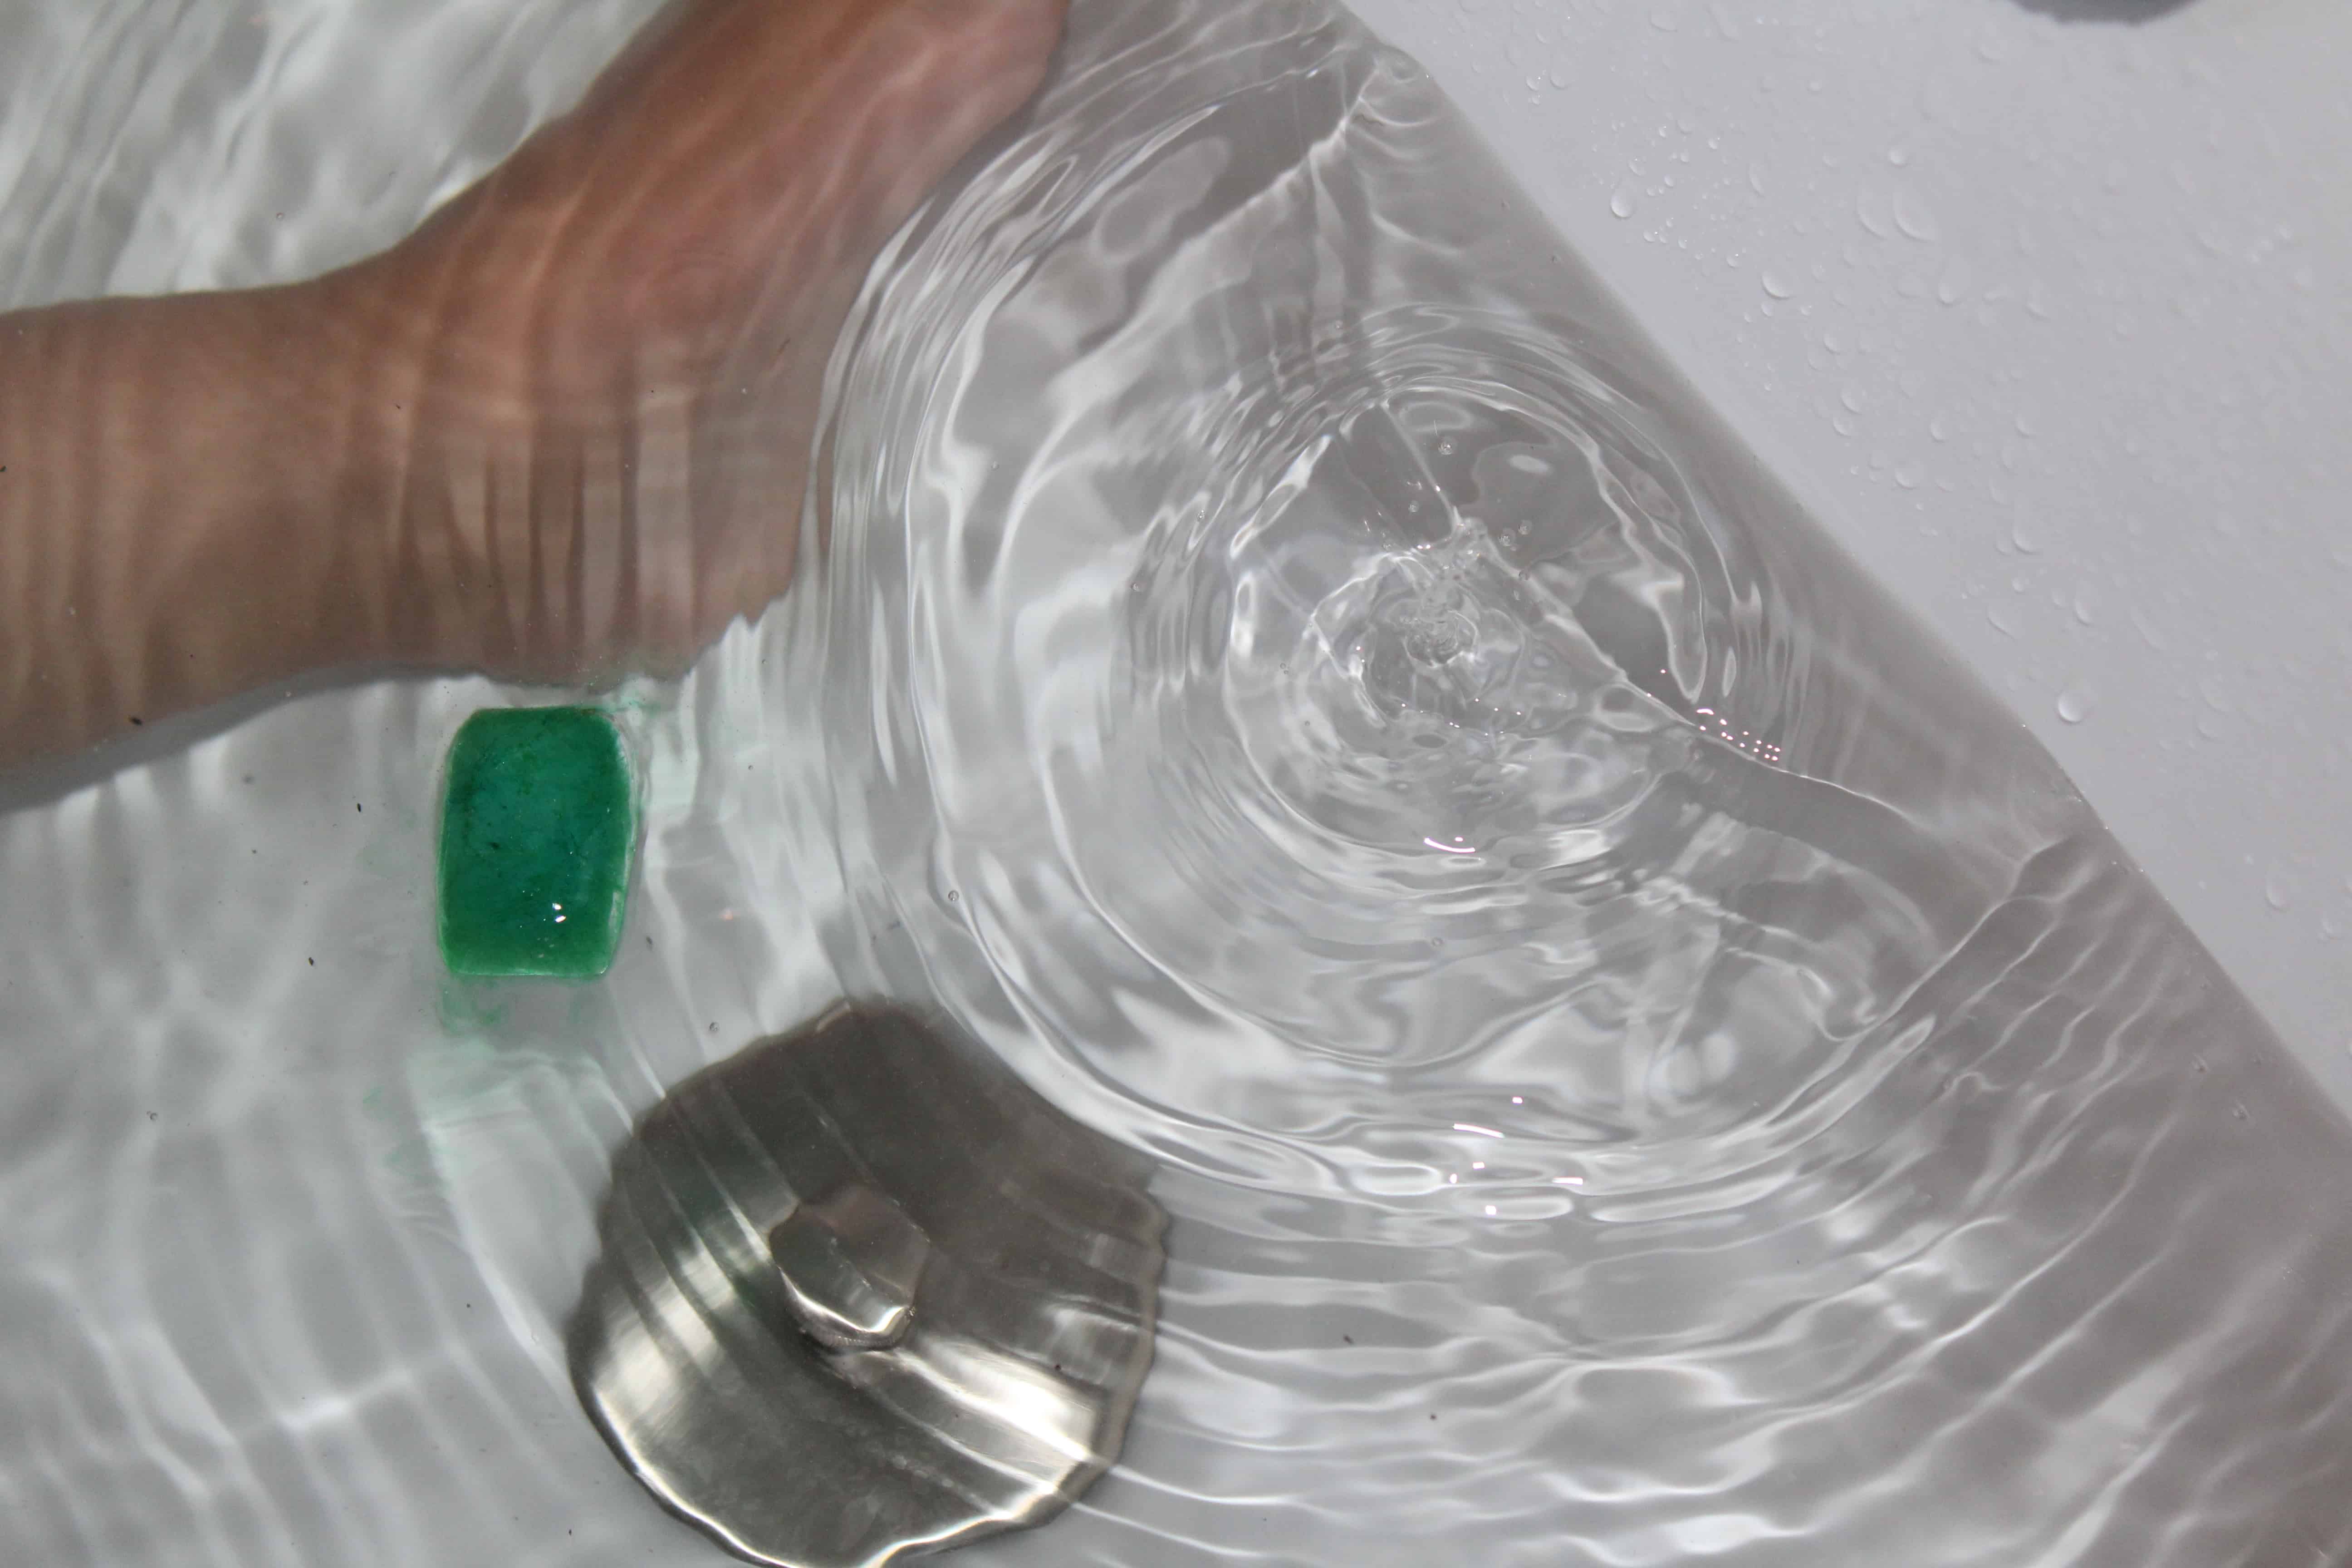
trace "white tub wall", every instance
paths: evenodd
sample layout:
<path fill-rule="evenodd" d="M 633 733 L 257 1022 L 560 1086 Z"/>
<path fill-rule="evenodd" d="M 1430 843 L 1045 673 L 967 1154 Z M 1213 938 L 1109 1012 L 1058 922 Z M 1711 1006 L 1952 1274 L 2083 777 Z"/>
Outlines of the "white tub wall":
<path fill-rule="evenodd" d="M 1369 23 L 1432 68 L 1570 238 L 1623 295 L 1686 372 L 1862 562 L 1970 660 L 2043 740 L 2175 906 L 2342 1104 L 2352 1107 L 2352 13 L 2343 0 L 1353 0 Z M 2137 25 L 2082 19 L 2086 9 L 2142 15 Z"/>

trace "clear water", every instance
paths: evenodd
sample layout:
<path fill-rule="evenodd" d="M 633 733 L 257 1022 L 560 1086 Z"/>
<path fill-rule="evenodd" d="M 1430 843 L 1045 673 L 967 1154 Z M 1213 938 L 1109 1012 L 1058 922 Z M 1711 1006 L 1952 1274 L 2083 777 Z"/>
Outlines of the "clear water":
<path fill-rule="evenodd" d="M 1064 1108 L 1159 1156 L 1172 1228 L 1160 1351 L 1119 1469 L 1051 1529 L 966 1554 L 1001 1564 L 2312 1564 L 2352 1556 L 2352 1137 L 2021 730 L 1837 558 L 1536 220 L 1420 73 L 1321 3 L 1091 2 L 1037 110 L 987 148 L 883 258 L 837 360 L 814 561 L 792 604 L 715 649 L 683 687 L 625 693 L 653 822 L 620 967 L 593 988 L 452 984 L 431 944 L 431 805 L 439 752 L 486 686 L 382 682 L 181 727 L 138 757 L 19 784 L 0 834 L 0 1559 L 65 1563 L 709 1562 L 612 1466 L 564 1386 L 557 1327 L 579 1287 L 607 1152 L 665 1085 L 848 989 L 945 1003 Z M 283 200 L 293 241 L 249 212 L 173 259 L 144 185 L 100 179 L 128 221 L 61 222 L 99 165 L 37 167 L 23 92 L 0 121 L 15 294 L 273 276 L 378 244 L 541 115 L 594 59 L 549 8 L 365 4 L 278 17 L 244 86 L 198 89 L 220 58 L 127 5 L 45 24 L 95 125 L 147 126 L 158 192 L 185 149 L 142 116 L 208 126 L 227 196 Z M 405 100 L 307 152 L 333 87 L 363 79 L 459 84 L 441 179 L 377 203 L 327 171 L 384 152 Z"/>

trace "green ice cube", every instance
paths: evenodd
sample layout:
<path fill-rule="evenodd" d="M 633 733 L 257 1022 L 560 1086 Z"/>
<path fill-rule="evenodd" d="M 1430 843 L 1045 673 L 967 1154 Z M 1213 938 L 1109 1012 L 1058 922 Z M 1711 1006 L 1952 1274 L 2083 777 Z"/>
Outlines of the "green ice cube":
<path fill-rule="evenodd" d="M 448 969 L 465 975 L 593 977 L 610 968 L 622 929 L 635 824 L 631 775 L 619 734 L 604 713 L 579 707 L 478 711 L 461 727 L 448 757 L 439 856 L 440 942 Z"/>

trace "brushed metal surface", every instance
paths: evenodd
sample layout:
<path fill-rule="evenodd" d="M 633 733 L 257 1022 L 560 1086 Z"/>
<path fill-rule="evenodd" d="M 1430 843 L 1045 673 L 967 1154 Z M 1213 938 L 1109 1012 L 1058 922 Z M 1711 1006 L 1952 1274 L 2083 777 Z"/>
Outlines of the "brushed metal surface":
<path fill-rule="evenodd" d="M 603 1247 L 569 1330 L 570 1365 L 584 1407 L 623 1462 L 668 1508 L 751 1561 L 795 1568 L 859 1568 L 1051 1519 L 1111 1464 L 1150 1358 L 1165 1219 L 1144 1190 L 1145 1163 L 1057 1113 L 977 1047 L 903 1012 L 841 1008 L 801 1033 L 761 1043 L 685 1082 L 646 1116 L 617 1157 L 600 1223 Z"/>

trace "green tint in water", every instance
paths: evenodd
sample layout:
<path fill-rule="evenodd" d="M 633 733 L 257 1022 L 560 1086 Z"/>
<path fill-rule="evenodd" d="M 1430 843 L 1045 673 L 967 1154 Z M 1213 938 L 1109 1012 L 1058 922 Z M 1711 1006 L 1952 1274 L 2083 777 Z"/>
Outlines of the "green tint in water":
<path fill-rule="evenodd" d="M 631 778 L 619 735 L 605 715 L 586 708 L 482 710 L 462 726 L 449 754 L 440 845 L 440 942 L 448 969 L 465 975 L 593 977 L 608 970 L 619 940 L 635 828 Z"/>

